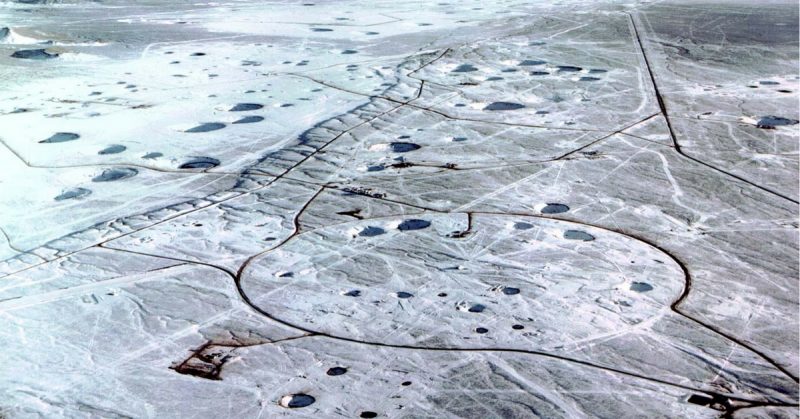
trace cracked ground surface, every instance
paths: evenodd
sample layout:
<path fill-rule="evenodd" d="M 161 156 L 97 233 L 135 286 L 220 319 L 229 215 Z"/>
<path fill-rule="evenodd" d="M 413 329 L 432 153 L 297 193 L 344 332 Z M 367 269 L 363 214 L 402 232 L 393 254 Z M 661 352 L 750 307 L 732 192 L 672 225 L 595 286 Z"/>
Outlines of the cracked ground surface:
<path fill-rule="evenodd" d="M 241 1 L 210 3 L 101 1 L 0 1 L 0 345 L 0 417 L 417 417 L 798 418 L 798 411 L 798 67 L 798 8 L 791 2 L 604 1 L 520 2 Z"/>

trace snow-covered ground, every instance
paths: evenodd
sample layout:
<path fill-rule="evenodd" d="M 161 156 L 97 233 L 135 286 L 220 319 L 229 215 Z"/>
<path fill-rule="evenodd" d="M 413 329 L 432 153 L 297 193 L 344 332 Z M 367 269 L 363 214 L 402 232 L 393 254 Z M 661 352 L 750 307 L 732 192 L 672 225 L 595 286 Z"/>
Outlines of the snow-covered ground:
<path fill-rule="evenodd" d="M 0 346 L 0 418 L 374 417 L 798 417 L 798 126 L 798 7 L 793 2 L 613 1 L 231 1 L 20 1 L 0 1 Z"/>

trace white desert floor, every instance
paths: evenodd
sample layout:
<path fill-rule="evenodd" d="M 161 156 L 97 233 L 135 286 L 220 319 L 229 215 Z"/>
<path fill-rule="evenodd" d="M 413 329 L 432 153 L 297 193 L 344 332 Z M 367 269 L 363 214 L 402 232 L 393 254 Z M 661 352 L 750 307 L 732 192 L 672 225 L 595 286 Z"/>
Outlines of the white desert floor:
<path fill-rule="evenodd" d="M 142 418 L 409 417 L 798 418 L 798 90 L 798 11 L 797 2 L 607 1 L 231 1 L 219 3 L 150 0 L 54 1 L 0 1 L 0 387 L 0 418 Z"/>

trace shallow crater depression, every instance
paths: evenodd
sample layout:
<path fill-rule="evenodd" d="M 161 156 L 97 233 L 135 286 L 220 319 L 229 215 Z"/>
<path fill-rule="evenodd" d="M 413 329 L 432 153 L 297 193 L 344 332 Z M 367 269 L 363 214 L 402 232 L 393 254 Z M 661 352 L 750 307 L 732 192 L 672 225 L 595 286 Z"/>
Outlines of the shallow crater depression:
<path fill-rule="evenodd" d="M 401 228 L 409 220 L 399 217 L 365 220 L 323 228 L 298 235 L 279 248 L 256 259 L 242 271 L 241 288 L 254 305 L 278 319 L 316 332 L 374 343 L 431 347 L 549 350 L 571 342 L 648 326 L 648 321 L 670 314 L 669 306 L 680 294 L 685 284 L 683 270 L 670 256 L 639 240 L 611 231 L 566 221 L 513 215 L 475 214 L 470 222 L 466 213 L 415 216 L 431 224 L 425 228 L 410 230 Z M 591 242 L 564 239 L 564 231 L 581 229 L 597 238 Z M 384 235 L 360 235 L 366 228 L 382 228 Z M 469 232 L 461 238 L 447 237 L 454 230 Z M 274 274 L 285 270 L 295 273 L 288 279 Z M 516 228 L 522 221 L 533 228 Z M 648 284 L 648 293 L 631 289 L 638 289 Z M 462 309 L 481 306 L 482 310 Z M 475 334 L 476 327 L 486 331 Z"/>

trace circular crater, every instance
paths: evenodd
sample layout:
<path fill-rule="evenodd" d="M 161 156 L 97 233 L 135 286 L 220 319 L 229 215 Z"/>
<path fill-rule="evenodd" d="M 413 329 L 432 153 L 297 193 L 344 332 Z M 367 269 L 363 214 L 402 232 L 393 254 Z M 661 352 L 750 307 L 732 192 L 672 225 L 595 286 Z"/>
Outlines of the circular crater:
<path fill-rule="evenodd" d="M 112 168 L 103 170 L 100 174 L 92 178 L 92 182 L 110 182 L 117 181 L 129 178 L 138 175 L 138 170 L 134 168 L 121 167 L 123 168 Z"/>
<path fill-rule="evenodd" d="M 75 133 L 65 132 L 57 132 L 51 136 L 46 139 L 39 141 L 39 143 L 57 143 L 73 141 L 79 139 L 80 135 Z"/>
<path fill-rule="evenodd" d="M 338 367 L 333 367 L 328 369 L 325 373 L 329 376 L 336 376 L 343 375 L 347 373 L 347 368 L 336 366 Z"/>
<path fill-rule="evenodd" d="M 384 344 L 441 347 L 481 348 L 485 346 L 525 349 L 552 350 L 569 343 L 635 328 L 647 319 L 662 316 L 685 286 L 683 270 L 669 255 L 633 237 L 588 225 L 545 217 L 486 214 L 473 214 L 469 222 L 466 214 L 425 214 L 414 217 L 390 217 L 344 223 L 299 234 L 274 251 L 265 253 L 246 267 L 241 278 L 241 288 L 254 305 L 277 318 L 308 329 L 340 337 Z M 471 234 L 461 239 L 448 238 L 447 232 L 455 229 L 469 230 Z M 294 271 L 291 283 L 274 277 L 274 271 Z M 380 235 L 352 234 L 369 228 L 381 228 Z M 400 229 L 410 221 L 427 225 L 419 229 Z M 478 329 L 485 332 L 489 340 L 475 336 Z"/>
<path fill-rule="evenodd" d="M 221 162 L 217 159 L 210 157 L 205 157 L 201 156 L 199 157 L 192 157 L 180 165 L 178 169 L 208 169 L 213 168 L 219 166 Z"/>
<path fill-rule="evenodd" d="M 284 396 L 280 399 L 279 403 L 282 407 L 289 408 L 300 408 L 309 406 L 317 400 L 314 397 L 306 394 L 299 393 L 297 394 L 292 394 Z"/>
<path fill-rule="evenodd" d="M 85 188 L 78 187 L 65 190 L 54 198 L 56 201 L 60 201 L 74 199 L 79 199 L 87 196 L 91 194 L 91 190 Z"/>

